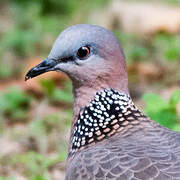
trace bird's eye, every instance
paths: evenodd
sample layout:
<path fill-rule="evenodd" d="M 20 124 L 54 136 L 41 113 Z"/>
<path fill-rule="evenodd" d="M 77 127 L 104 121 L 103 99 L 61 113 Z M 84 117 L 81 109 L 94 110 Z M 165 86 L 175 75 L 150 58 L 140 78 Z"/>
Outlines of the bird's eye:
<path fill-rule="evenodd" d="M 79 59 L 83 59 L 89 55 L 90 53 L 90 48 L 88 46 L 84 46 L 80 48 L 79 48 L 77 52 L 77 55 Z"/>

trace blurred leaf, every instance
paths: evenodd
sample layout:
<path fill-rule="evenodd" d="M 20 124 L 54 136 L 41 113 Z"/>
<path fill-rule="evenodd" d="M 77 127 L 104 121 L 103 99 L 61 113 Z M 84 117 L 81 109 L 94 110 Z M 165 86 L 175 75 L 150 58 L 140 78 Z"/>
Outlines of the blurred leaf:
<path fill-rule="evenodd" d="M 10 119 L 11 118 L 14 119 L 18 120 L 17 119 L 21 120 L 22 119 L 27 118 L 27 107 L 30 105 L 31 97 L 20 90 L 18 88 L 12 87 L 13 88 L 8 88 L 10 89 L 6 92 L 0 95 L 0 113 L 1 111 L 4 115 L 8 115 Z"/>
<path fill-rule="evenodd" d="M 177 125 L 172 129 L 175 131 L 176 131 L 180 132 L 180 123 L 179 124 L 175 124 Z"/>
<path fill-rule="evenodd" d="M 149 55 L 148 52 L 149 51 L 145 45 L 149 43 L 146 43 L 147 40 L 143 38 L 131 33 L 127 33 L 116 31 L 114 32 L 116 36 L 120 42 L 123 47 L 124 51 L 125 51 L 125 55 L 128 63 L 133 63 L 137 61 L 145 60 L 148 56 Z"/>
<path fill-rule="evenodd" d="M 0 176 L 0 180 L 15 180 L 15 178 L 11 177 L 6 177 Z"/>
<path fill-rule="evenodd" d="M 53 81 L 54 80 L 48 79 L 44 80 L 41 80 L 40 83 L 43 89 L 43 90 L 45 93 L 50 99 L 50 100 L 58 102 L 71 103 L 73 102 L 72 91 L 72 86 L 70 82 L 66 81 L 64 85 L 64 89 L 58 90 L 60 89 L 57 89 Z"/>
<path fill-rule="evenodd" d="M 179 103 L 177 102 L 180 102 L 180 90 L 176 90 L 172 95 L 170 99 L 170 102 L 169 103 L 175 108 L 177 107 L 175 106 Z"/>
<path fill-rule="evenodd" d="M 45 175 L 40 174 L 42 175 L 31 175 L 33 176 L 29 179 L 32 180 L 49 180 L 45 177 L 43 176 Z"/>
<path fill-rule="evenodd" d="M 33 32 L 30 30 L 23 30 L 19 28 L 16 28 L 11 31 L 12 32 L 6 32 L 8 33 L 4 34 L 3 39 L 2 38 L 0 45 L 2 50 L 3 49 L 4 51 L 8 51 L 7 50 L 15 52 L 16 55 L 21 56 L 32 55 L 30 54 L 34 53 L 34 45 L 37 41 L 38 43 L 38 35 L 34 30 Z"/>
<path fill-rule="evenodd" d="M 175 47 L 170 47 L 172 48 L 168 48 L 164 53 L 165 58 L 169 60 L 178 60 L 180 54 L 179 53 L 179 48 Z"/>
<path fill-rule="evenodd" d="M 180 1 L 178 0 L 162 0 L 163 4 L 164 2 L 171 5 L 176 5 L 174 6 L 180 5 Z"/>
<path fill-rule="evenodd" d="M 61 101 L 67 103 L 73 103 L 72 89 L 72 85 L 71 82 L 67 81 L 66 81 L 64 85 L 64 89 L 62 90 L 60 90 L 56 89 L 53 94 L 52 99 L 55 101 Z"/>
<path fill-rule="evenodd" d="M 147 49 L 145 47 L 141 46 L 133 46 L 130 51 L 129 56 L 128 58 L 131 59 L 137 60 L 141 60 L 147 56 Z"/>
<path fill-rule="evenodd" d="M 53 94 L 56 88 L 54 83 L 52 79 L 47 79 L 45 80 L 41 80 L 40 83 L 42 87 L 44 92 L 45 92 L 46 95 L 50 97 L 54 95 Z"/>
<path fill-rule="evenodd" d="M 60 129 L 61 123 L 60 117 L 58 115 L 54 114 L 50 114 L 48 115 L 47 115 L 38 119 L 34 119 L 29 125 L 29 129 L 31 136 L 34 135 L 34 136 L 38 136 L 47 135 L 56 129 Z"/>
<path fill-rule="evenodd" d="M 12 71 L 11 66 L 10 68 L 8 63 L 6 63 L 2 62 L 2 57 L 0 57 L 0 79 L 3 79 L 11 76 L 12 75 Z M 8 61 L 7 59 L 6 62 Z M 1 46 L 1 42 L 0 44 Z"/>
<path fill-rule="evenodd" d="M 149 111 L 153 112 L 157 112 L 163 109 L 169 108 L 168 107 L 168 103 L 159 96 L 159 95 L 151 93 L 146 93 L 145 95 L 144 93 L 143 99 L 145 100 L 146 104 L 146 109 Z"/>
<path fill-rule="evenodd" d="M 29 175 L 34 175 L 34 177 L 35 177 L 42 174 L 46 171 L 47 171 L 47 165 L 49 161 L 50 160 L 46 157 L 42 155 L 32 151 L 33 152 L 28 152 L 24 154 L 15 155 L 13 158 L 13 162 L 16 163 L 21 163 L 26 166 Z"/>
<path fill-rule="evenodd" d="M 50 160 L 48 163 L 48 167 L 54 166 L 53 165 L 58 163 L 61 162 L 65 161 L 67 158 L 67 153 L 68 155 L 67 150 L 66 148 L 66 151 L 61 152 L 63 151 L 61 151 L 58 156 L 54 159 Z"/>
<path fill-rule="evenodd" d="M 26 173 L 28 177 L 30 177 L 31 180 L 49 180 L 51 179 L 49 174 L 48 172 L 48 168 L 52 166 L 56 163 L 60 161 L 64 160 L 64 156 L 63 159 L 61 155 L 55 158 L 49 158 L 46 156 L 40 154 L 36 152 L 30 151 L 32 152 L 23 153 L 25 154 L 20 154 L 13 156 L 13 163 L 15 164 L 19 163 L 26 167 Z"/>
<path fill-rule="evenodd" d="M 3 128 L 4 130 L 3 125 L 4 125 L 3 120 L 1 115 L 0 120 L 0 137 L 1 137 L 3 133 Z"/>
<path fill-rule="evenodd" d="M 168 128 L 172 129 L 177 128 L 178 123 L 178 119 L 179 119 L 176 112 L 175 107 L 174 109 L 175 103 L 174 98 L 177 97 L 178 93 L 174 93 L 171 97 L 170 103 L 169 103 L 164 100 L 159 96 L 155 94 L 149 93 L 150 94 L 145 94 L 143 97 L 146 103 L 146 105 L 145 109 L 144 109 L 146 113 L 149 117 L 157 122 L 162 125 Z"/>
<path fill-rule="evenodd" d="M 162 34 L 157 34 L 155 38 L 153 40 L 153 46 L 155 47 L 159 54 L 162 54 L 163 58 L 164 58 L 170 61 L 177 60 L 179 60 L 180 56 L 180 50 L 179 52 L 180 42 L 180 35 L 172 35 L 164 33 L 160 33 Z"/>
<path fill-rule="evenodd" d="M 53 100 L 58 101 L 64 102 L 67 103 L 72 103 L 73 102 L 73 98 L 70 93 L 64 91 L 56 90 L 53 95 L 52 98 Z"/>

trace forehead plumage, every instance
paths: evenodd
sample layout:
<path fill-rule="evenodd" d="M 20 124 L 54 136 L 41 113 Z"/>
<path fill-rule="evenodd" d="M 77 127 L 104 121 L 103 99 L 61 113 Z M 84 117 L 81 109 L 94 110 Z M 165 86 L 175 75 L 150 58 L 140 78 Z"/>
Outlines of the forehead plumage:
<path fill-rule="evenodd" d="M 78 50 L 81 46 L 88 45 L 92 45 L 96 46 L 96 48 L 100 49 L 102 52 L 111 53 L 114 51 L 120 50 L 123 55 L 123 53 L 119 43 L 113 33 L 109 31 L 102 27 L 94 25 L 84 24 L 79 24 L 70 27 L 66 29 L 60 34 L 56 40 L 50 53 L 49 58 L 53 58 L 56 59 L 59 57 L 65 57 L 69 56 Z"/>

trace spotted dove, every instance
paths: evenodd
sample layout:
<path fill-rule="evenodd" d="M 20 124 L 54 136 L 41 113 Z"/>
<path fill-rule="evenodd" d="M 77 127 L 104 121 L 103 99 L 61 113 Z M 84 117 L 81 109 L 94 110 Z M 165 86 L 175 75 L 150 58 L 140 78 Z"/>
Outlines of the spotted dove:
<path fill-rule="evenodd" d="M 176 180 L 180 179 L 180 133 L 172 131 L 161 126 L 143 114 L 134 104 L 129 94 L 128 87 L 128 81 L 124 53 L 119 43 L 113 34 L 109 31 L 99 26 L 84 24 L 75 25 L 64 30 L 59 36 L 55 42 L 47 59 L 46 59 L 28 72 L 25 79 L 29 79 L 49 71 L 61 71 L 65 73 L 69 76 L 73 83 L 74 109 L 67 162 L 66 180 L 129 180 Z"/>

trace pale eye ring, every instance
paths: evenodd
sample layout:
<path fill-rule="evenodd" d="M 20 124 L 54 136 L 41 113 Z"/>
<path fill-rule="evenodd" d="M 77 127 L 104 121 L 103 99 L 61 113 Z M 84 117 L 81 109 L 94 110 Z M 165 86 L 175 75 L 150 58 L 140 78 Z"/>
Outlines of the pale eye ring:
<path fill-rule="evenodd" d="M 82 46 L 82 47 L 78 49 L 77 53 L 77 57 L 80 59 L 83 59 L 87 57 L 90 53 L 90 48 L 87 46 Z"/>

